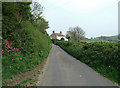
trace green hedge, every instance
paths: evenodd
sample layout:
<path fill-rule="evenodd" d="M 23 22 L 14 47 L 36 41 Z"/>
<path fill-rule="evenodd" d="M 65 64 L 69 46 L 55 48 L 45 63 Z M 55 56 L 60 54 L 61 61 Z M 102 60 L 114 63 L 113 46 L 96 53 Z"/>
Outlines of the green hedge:
<path fill-rule="evenodd" d="M 9 78 L 13 75 L 15 75 L 26 71 L 31 70 L 34 68 L 44 60 L 48 55 L 52 46 L 52 44 L 50 38 L 46 32 L 46 31 L 40 28 L 36 22 L 34 22 L 33 18 L 30 12 L 30 3 L 28 2 L 3 2 L 2 5 L 3 14 L 2 21 L 3 22 L 2 27 L 2 54 L 2 78 L 3 80 Z"/>
<path fill-rule="evenodd" d="M 48 35 L 46 33 L 46 35 L 42 33 L 30 23 L 28 22 L 23 22 L 22 25 L 23 29 L 20 30 L 18 36 L 17 33 L 19 32 L 14 32 L 15 35 L 17 35 L 15 39 L 14 40 L 14 41 L 7 40 L 9 41 L 7 42 L 10 42 L 6 45 L 6 41 L 7 41 L 5 38 L 2 43 L 3 43 L 2 46 L 3 44 L 2 48 L 5 52 L 2 56 L 2 60 L 3 78 L 4 79 L 11 77 L 13 75 L 19 74 L 19 73 L 27 71 L 27 70 L 31 70 L 32 69 L 39 64 L 47 57 L 52 46 L 51 43 L 51 41 Z M 17 55 L 18 53 L 17 51 L 13 52 L 12 49 L 13 49 L 15 48 L 19 49 L 20 52 L 21 50 L 21 54 L 18 56 L 15 56 L 15 52 Z M 21 57 L 18 57 L 21 56 L 22 60 L 19 62 L 15 62 L 11 60 L 14 59 L 14 60 Z M 6 49 L 7 46 L 8 48 L 8 44 L 11 46 L 11 48 Z M 11 52 L 8 52 L 9 51 Z"/>
<path fill-rule="evenodd" d="M 119 76 L 120 72 L 119 70 L 120 68 L 120 60 L 118 53 L 119 55 L 118 48 L 118 43 L 101 42 L 92 42 L 94 43 L 80 42 L 81 43 L 66 41 L 58 41 L 56 44 L 58 45 L 71 55 L 78 59 L 79 60 L 83 62 L 91 67 L 95 70 L 112 80 L 120 84 L 120 74 Z"/>

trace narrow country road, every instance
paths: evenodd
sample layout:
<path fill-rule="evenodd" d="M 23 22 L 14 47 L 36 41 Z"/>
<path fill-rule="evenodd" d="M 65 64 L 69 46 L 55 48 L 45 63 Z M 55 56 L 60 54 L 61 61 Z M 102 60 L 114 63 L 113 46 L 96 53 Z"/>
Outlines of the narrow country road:
<path fill-rule="evenodd" d="M 115 86 L 117 85 L 111 82 L 111 81 L 104 77 L 99 74 L 91 69 L 91 68 L 77 60 L 68 54 L 58 46 L 55 45 L 54 44 L 50 54 L 48 58 L 49 59 L 47 64 L 46 67 L 46 69 L 43 74 L 45 75 L 41 78 L 41 79 L 37 84 L 37 86 Z"/>

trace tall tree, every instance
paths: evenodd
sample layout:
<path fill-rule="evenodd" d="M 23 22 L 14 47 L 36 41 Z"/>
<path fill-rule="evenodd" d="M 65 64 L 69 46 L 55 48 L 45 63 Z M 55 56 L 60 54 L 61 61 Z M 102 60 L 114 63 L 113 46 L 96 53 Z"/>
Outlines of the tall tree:
<path fill-rule="evenodd" d="M 40 18 L 37 23 L 39 27 L 40 28 L 44 30 L 49 28 L 48 20 L 47 22 L 44 18 Z"/>
<path fill-rule="evenodd" d="M 38 24 L 39 28 L 44 30 L 49 28 L 48 21 L 45 20 L 42 15 L 43 13 L 43 7 L 41 6 L 42 5 L 37 2 L 33 2 L 31 5 L 31 13 L 33 16 L 33 20 Z"/>
<path fill-rule="evenodd" d="M 70 38 L 71 41 L 75 41 L 79 42 L 79 41 L 84 39 L 85 37 L 85 33 L 83 29 L 78 26 L 76 27 L 70 27 L 68 32 L 67 30 L 67 34 L 71 37 Z"/>
<path fill-rule="evenodd" d="M 42 16 L 43 11 L 43 7 L 41 6 L 42 5 L 37 2 L 32 2 L 31 6 L 30 4 L 31 8 L 31 14 L 33 15 L 33 19 L 37 22 Z"/>

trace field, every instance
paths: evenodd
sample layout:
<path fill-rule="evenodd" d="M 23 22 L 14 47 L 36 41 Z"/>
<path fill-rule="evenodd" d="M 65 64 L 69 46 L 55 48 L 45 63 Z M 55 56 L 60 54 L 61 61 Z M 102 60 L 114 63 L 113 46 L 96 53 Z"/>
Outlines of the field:
<path fill-rule="evenodd" d="M 112 42 L 117 43 L 118 41 L 118 35 L 114 36 L 103 36 L 90 39 L 86 39 L 87 41 L 92 42 L 97 42 L 101 41 L 108 42 Z"/>

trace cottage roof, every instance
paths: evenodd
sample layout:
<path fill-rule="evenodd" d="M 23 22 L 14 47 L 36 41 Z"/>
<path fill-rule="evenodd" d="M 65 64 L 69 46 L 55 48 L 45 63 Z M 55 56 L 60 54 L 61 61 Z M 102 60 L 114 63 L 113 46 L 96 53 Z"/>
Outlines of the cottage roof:
<path fill-rule="evenodd" d="M 52 35 L 63 36 L 65 35 L 59 33 L 55 33 Z"/>

